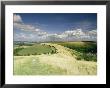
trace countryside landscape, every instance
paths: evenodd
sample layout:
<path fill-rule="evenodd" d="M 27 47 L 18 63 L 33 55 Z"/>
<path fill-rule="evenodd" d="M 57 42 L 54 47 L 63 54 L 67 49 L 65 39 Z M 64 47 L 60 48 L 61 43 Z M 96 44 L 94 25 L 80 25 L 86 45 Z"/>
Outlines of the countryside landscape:
<path fill-rule="evenodd" d="M 21 13 L 17 13 L 15 14 L 14 15 L 14 21 L 13 19 L 14 25 L 14 32 L 13 53 L 14 57 L 13 60 L 13 64 L 14 62 L 13 69 L 13 75 L 97 75 L 97 14 L 93 13 Z"/>

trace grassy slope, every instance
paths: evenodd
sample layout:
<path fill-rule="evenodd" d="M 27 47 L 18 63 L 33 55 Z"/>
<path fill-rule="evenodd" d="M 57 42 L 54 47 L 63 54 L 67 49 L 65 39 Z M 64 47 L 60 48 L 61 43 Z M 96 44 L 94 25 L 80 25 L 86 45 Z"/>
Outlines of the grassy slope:
<path fill-rule="evenodd" d="M 97 73 L 97 66 L 96 62 L 88 61 L 79 61 L 75 59 L 76 57 L 77 56 L 73 56 L 69 50 L 65 47 L 60 45 L 47 43 L 47 45 L 54 46 L 57 50 L 58 53 L 56 54 L 46 54 L 30 56 L 14 56 L 14 74 L 17 75 L 62 75 L 60 74 L 67 75 L 96 75 Z M 34 66 L 33 64 L 34 62 Z"/>
<path fill-rule="evenodd" d="M 96 53 L 97 51 L 96 52 L 97 48 L 96 50 L 97 46 L 95 42 L 57 42 L 59 43 L 55 43 L 57 44 L 65 46 L 71 48 L 69 49 L 74 49 L 81 52 L 87 52 L 88 53 L 89 52 Z"/>
<path fill-rule="evenodd" d="M 47 54 L 47 53 L 55 53 L 56 52 L 54 47 L 51 47 L 47 45 L 36 44 L 32 46 L 28 46 L 27 48 L 26 46 L 22 46 L 18 48 L 15 48 L 15 50 L 14 50 L 14 55 L 17 55 L 17 56 L 29 56 L 29 55 L 39 55 L 41 54 L 44 53 L 44 54 Z M 21 49 L 20 48 L 21 48 Z M 20 50 L 19 50 L 20 49 Z"/>
<path fill-rule="evenodd" d="M 97 44 L 94 42 L 57 42 L 59 43 L 55 43 L 63 46 L 64 46 L 71 49 L 70 51 L 72 51 L 72 54 L 77 56 L 76 59 L 79 60 L 93 61 L 97 61 Z"/>

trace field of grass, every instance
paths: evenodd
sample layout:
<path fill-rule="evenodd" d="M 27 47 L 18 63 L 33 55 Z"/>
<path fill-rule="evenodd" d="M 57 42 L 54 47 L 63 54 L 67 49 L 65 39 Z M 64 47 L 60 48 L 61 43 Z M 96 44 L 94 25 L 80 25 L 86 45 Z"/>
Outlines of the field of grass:
<path fill-rule="evenodd" d="M 97 74 L 97 70 L 96 53 L 96 47 L 95 49 L 96 43 L 94 42 L 62 42 L 58 43 L 58 42 L 56 43 L 48 43 L 34 44 L 30 46 L 26 45 L 18 46 L 18 45 L 14 47 L 14 75 L 95 75 Z M 92 49 L 89 50 L 89 48 L 90 48 Z M 83 55 L 85 54 L 86 56 Z M 93 56 L 94 54 L 94 58 Z M 88 53 L 87 51 L 88 50 Z"/>
<path fill-rule="evenodd" d="M 32 57 L 28 56 L 14 56 L 14 75 L 61 75 L 66 73 L 66 70 L 62 69 L 58 67 L 46 64 L 42 63 L 40 63 L 39 58 L 35 56 L 30 56 Z"/>

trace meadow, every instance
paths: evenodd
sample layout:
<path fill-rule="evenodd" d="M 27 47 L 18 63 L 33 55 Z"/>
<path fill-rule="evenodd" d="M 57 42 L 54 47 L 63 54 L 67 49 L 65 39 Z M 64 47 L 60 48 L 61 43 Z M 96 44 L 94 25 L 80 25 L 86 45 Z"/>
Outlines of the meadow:
<path fill-rule="evenodd" d="M 51 42 L 52 43 L 47 42 L 49 43 L 42 43 L 24 44 L 15 44 L 14 47 L 14 75 L 96 75 L 97 73 L 97 46 L 96 42 L 53 42 L 55 43 Z"/>

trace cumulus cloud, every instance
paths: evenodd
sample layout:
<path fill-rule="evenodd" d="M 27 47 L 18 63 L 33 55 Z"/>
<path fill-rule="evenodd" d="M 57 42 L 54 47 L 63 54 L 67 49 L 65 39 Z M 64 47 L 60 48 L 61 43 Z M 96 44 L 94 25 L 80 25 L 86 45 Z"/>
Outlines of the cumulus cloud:
<path fill-rule="evenodd" d="M 18 33 L 15 37 L 20 40 L 20 39 L 22 40 L 26 40 L 30 41 L 28 40 L 35 41 L 42 41 L 40 42 L 49 41 L 96 41 L 97 35 L 97 34 L 96 30 L 87 31 L 83 32 L 85 31 L 82 31 L 82 29 L 77 29 L 75 30 L 69 30 L 64 32 L 60 34 L 55 34 L 57 33 L 50 34 L 46 32 L 42 31 L 37 33 L 38 34 L 34 33 L 30 34 L 24 34 L 26 33 L 22 34 L 24 33 L 19 34 Z"/>
<path fill-rule="evenodd" d="M 64 32 L 63 35 L 72 36 L 84 36 L 86 34 L 81 30 L 83 29 L 77 29 L 75 30 L 69 30 Z"/>
<path fill-rule="evenodd" d="M 33 34 L 29 33 L 31 34 L 21 33 L 16 34 L 14 36 L 14 40 L 17 41 L 37 41 L 38 39 L 37 35 Z"/>
<path fill-rule="evenodd" d="M 97 34 L 96 30 L 86 31 L 81 30 L 83 29 L 77 29 L 75 30 L 66 31 L 62 34 L 67 40 L 72 41 L 76 40 L 75 41 L 77 40 L 82 41 L 80 40 L 85 41 L 93 41 L 94 40 L 95 42 L 97 35 Z"/>
<path fill-rule="evenodd" d="M 23 23 L 21 16 L 19 15 L 14 14 L 13 20 L 14 24 L 14 29 L 17 29 L 27 31 L 32 31 L 36 28 L 34 26 L 27 24 Z"/>
<path fill-rule="evenodd" d="M 22 22 L 22 19 L 20 15 L 17 15 L 15 13 L 13 19 L 14 23 L 17 22 Z"/>
<path fill-rule="evenodd" d="M 24 23 L 22 20 L 21 16 L 19 15 L 14 14 L 14 18 L 13 16 L 14 22 L 13 20 L 14 24 L 14 28 L 15 30 L 18 29 L 24 31 L 37 32 L 39 32 L 41 30 L 32 25 Z"/>
<path fill-rule="evenodd" d="M 40 31 L 40 29 L 36 28 L 38 29 L 35 29 L 36 32 Z"/>
<path fill-rule="evenodd" d="M 22 23 L 14 23 L 14 28 L 17 29 L 24 31 L 35 31 L 35 27 L 34 26 Z"/>
<path fill-rule="evenodd" d="M 83 32 L 85 31 L 82 31 L 82 29 L 78 29 L 74 30 L 69 30 L 64 32 L 60 34 L 55 34 L 57 33 L 53 34 L 46 34 L 41 36 L 41 40 L 45 39 L 43 40 L 47 41 L 96 41 L 97 35 L 97 34 L 96 30 L 87 31 Z"/>

